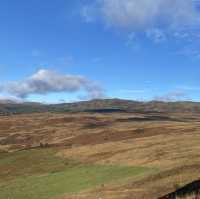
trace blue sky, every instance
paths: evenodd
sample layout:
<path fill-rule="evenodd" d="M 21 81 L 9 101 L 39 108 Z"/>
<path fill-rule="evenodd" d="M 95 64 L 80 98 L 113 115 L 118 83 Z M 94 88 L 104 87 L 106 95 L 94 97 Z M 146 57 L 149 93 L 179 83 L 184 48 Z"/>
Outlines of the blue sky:
<path fill-rule="evenodd" d="M 0 36 L 0 98 L 7 98 L 46 102 L 55 102 L 72 101 L 96 98 L 107 98 L 111 97 L 138 100 L 187 100 L 200 101 L 200 12 L 198 6 L 198 1 L 190 0 L 166 0 L 124 0 L 59 0 L 55 1 L 43 0 L 14 0 L 12 1 L 0 1 L 0 23 L 1 27 Z"/>

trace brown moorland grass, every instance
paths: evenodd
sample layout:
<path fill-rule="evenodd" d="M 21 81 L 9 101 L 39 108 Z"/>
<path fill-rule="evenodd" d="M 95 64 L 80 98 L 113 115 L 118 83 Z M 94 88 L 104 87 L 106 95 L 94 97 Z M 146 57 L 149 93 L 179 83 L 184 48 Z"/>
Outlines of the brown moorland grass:
<path fill-rule="evenodd" d="M 193 194 L 185 197 L 178 197 L 175 199 L 200 199 L 200 196 L 197 196 Z"/>
<path fill-rule="evenodd" d="M 146 199 L 156 198 L 173 191 L 178 187 L 200 178 L 200 115 L 196 114 L 184 113 L 168 114 L 170 113 L 151 115 L 153 114 L 119 113 L 112 113 L 108 114 L 92 113 L 56 114 L 50 113 L 38 113 L 40 114 L 19 115 L 0 118 L 0 150 L 9 152 L 38 147 L 42 146 L 48 143 L 48 147 L 54 148 L 58 151 L 57 156 L 63 158 L 72 159 L 82 163 L 87 164 L 133 166 L 153 168 L 157 171 L 140 178 L 131 178 L 125 183 L 117 183 L 107 184 L 74 195 L 67 194 L 64 199 L 79 198 L 92 199 L 96 198 L 115 199 L 127 198 Z"/>

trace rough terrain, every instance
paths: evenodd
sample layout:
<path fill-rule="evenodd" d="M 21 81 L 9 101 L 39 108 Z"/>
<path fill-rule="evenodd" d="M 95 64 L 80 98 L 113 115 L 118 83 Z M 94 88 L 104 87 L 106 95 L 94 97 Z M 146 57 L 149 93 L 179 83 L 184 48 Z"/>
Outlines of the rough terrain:
<path fill-rule="evenodd" d="M 68 113 L 50 113 L 50 112 L 2 116 L 0 118 L 0 149 L 2 156 L 0 163 L 0 176 L 2 176 L 0 183 L 0 199 L 5 199 L 1 195 L 2 186 L 7 188 L 8 192 L 13 187 L 17 190 L 13 182 L 21 176 L 30 176 L 35 175 L 30 180 L 35 184 L 35 177 L 48 174 L 50 178 L 47 182 L 52 184 L 52 174 L 58 181 L 56 182 L 59 186 L 60 172 L 67 171 L 72 168 L 77 172 L 78 167 L 85 178 L 93 176 L 95 179 L 90 178 L 82 183 L 88 186 L 79 185 L 77 189 L 63 192 L 64 188 L 58 193 L 53 193 L 49 197 L 38 195 L 37 199 L 49 198 L 60 199 L 73 199 L 77 198 L 84 199 L 116 199 L 126 199 L 130 198 L 143 199 L 151 199 L 158 198 L 200 178 L 200 114 L 192 112 L 157 112 L 149 113 L 119 112 L 116 111 L 107 113 L 84 112 Z M 27 152 L 32 154 L 35 149 L 38 155 L 31 155 L 33 160 L 32 165 L 38 165 L 37 159 L 43 159 L 44 154 L 53 156 L 56 159 L 49 159 L 40 165 L 40 169 L 49 164 L 48 169 L 44 169 L 44 173 L 38 173 L 35 167 L 29 171 L 25 168 L 30 166 L 28 159 L 21 165 L 22 158 L 15 158 L 20 156 L 15 154 Z M 19 167 L 14 167 L 7 158 L 13 156 L 14 162 Z M 113 172 L 109 180 L 105 177 L 110 168 Z M 100 176 L 96 176 L 88 171 L 97 171 Z M 61 179 L 60 183 L 65 183 L 65 179 Z M 22 155 L 23 157 L 28 158 L 31 156 Z M 66 161 L 64 165 L 58 162 Z M 48 151 L 53 149 L 53 153 Z M 116 174 L 120 171 L 120 175 Z M 11 188 L 8 184 L 12 184 Z M 82 166 L 77 167 L 77 164 Z"/>

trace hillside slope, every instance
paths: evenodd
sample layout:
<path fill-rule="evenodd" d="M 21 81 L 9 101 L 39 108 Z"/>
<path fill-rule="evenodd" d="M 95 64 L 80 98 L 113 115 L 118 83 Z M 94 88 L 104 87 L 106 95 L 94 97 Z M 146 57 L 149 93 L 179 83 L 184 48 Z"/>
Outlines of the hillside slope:
<path fill-rule="evenodd" d="M 0 103 L 0 115 L 13 114 L 23 113 L 52 112 L 100 112 L 104 113 L 115 112 L 129 112 L 144 113 L 148 113 L 159 112 L 157 113 L 167 112 L 172 113 L 181 112 L 200 113 L 200 103 L 194 102 L 158 102 L 160 101 L 143 102 L 127 100 L 115 99 L 106 99 L 102 100 L 97 100 L 85 101 L 73 103 L 66 103 L 60 104 L 48 105 L 37 103 Z"/>

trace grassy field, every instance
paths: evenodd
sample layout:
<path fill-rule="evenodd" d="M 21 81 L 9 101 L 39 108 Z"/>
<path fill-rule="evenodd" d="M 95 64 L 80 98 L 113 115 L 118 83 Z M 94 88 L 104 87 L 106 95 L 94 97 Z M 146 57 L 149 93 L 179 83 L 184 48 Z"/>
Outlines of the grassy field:
<path fill-rule="evenodd" d="M 50 149 L 38 149 L 36 150 L 23 151 L 11 153 L 0 153 L 0 199 L 48 199 L 57 197 L 67 193 L 75 193 L 83 190 L 92 188 L 99 185 L 132 177 L 145 174 L 151 170 L 147 168 L 122 166 L 112 166 L 89 164 L 83 164 L 57 157 L 54 150 Z"/>
<path fill-rule="evenodd" d="M 93 199 L 97 198 L 110 199 L 128 199 L 126 198 L 149 199 L 158 198 L 200 178 L 200 114 L 196 114 L 187 112 L 189 113 L 163 113 L 111 113 L 107 114 L 91 113 L 54 114 L 52 113 L 30 114 L 0 117 L 0 199 Z M 32 151 L 31 149 L 35 147 L 41 147 Z M 43 147 L 48 145 L 48 149 Z"/>

